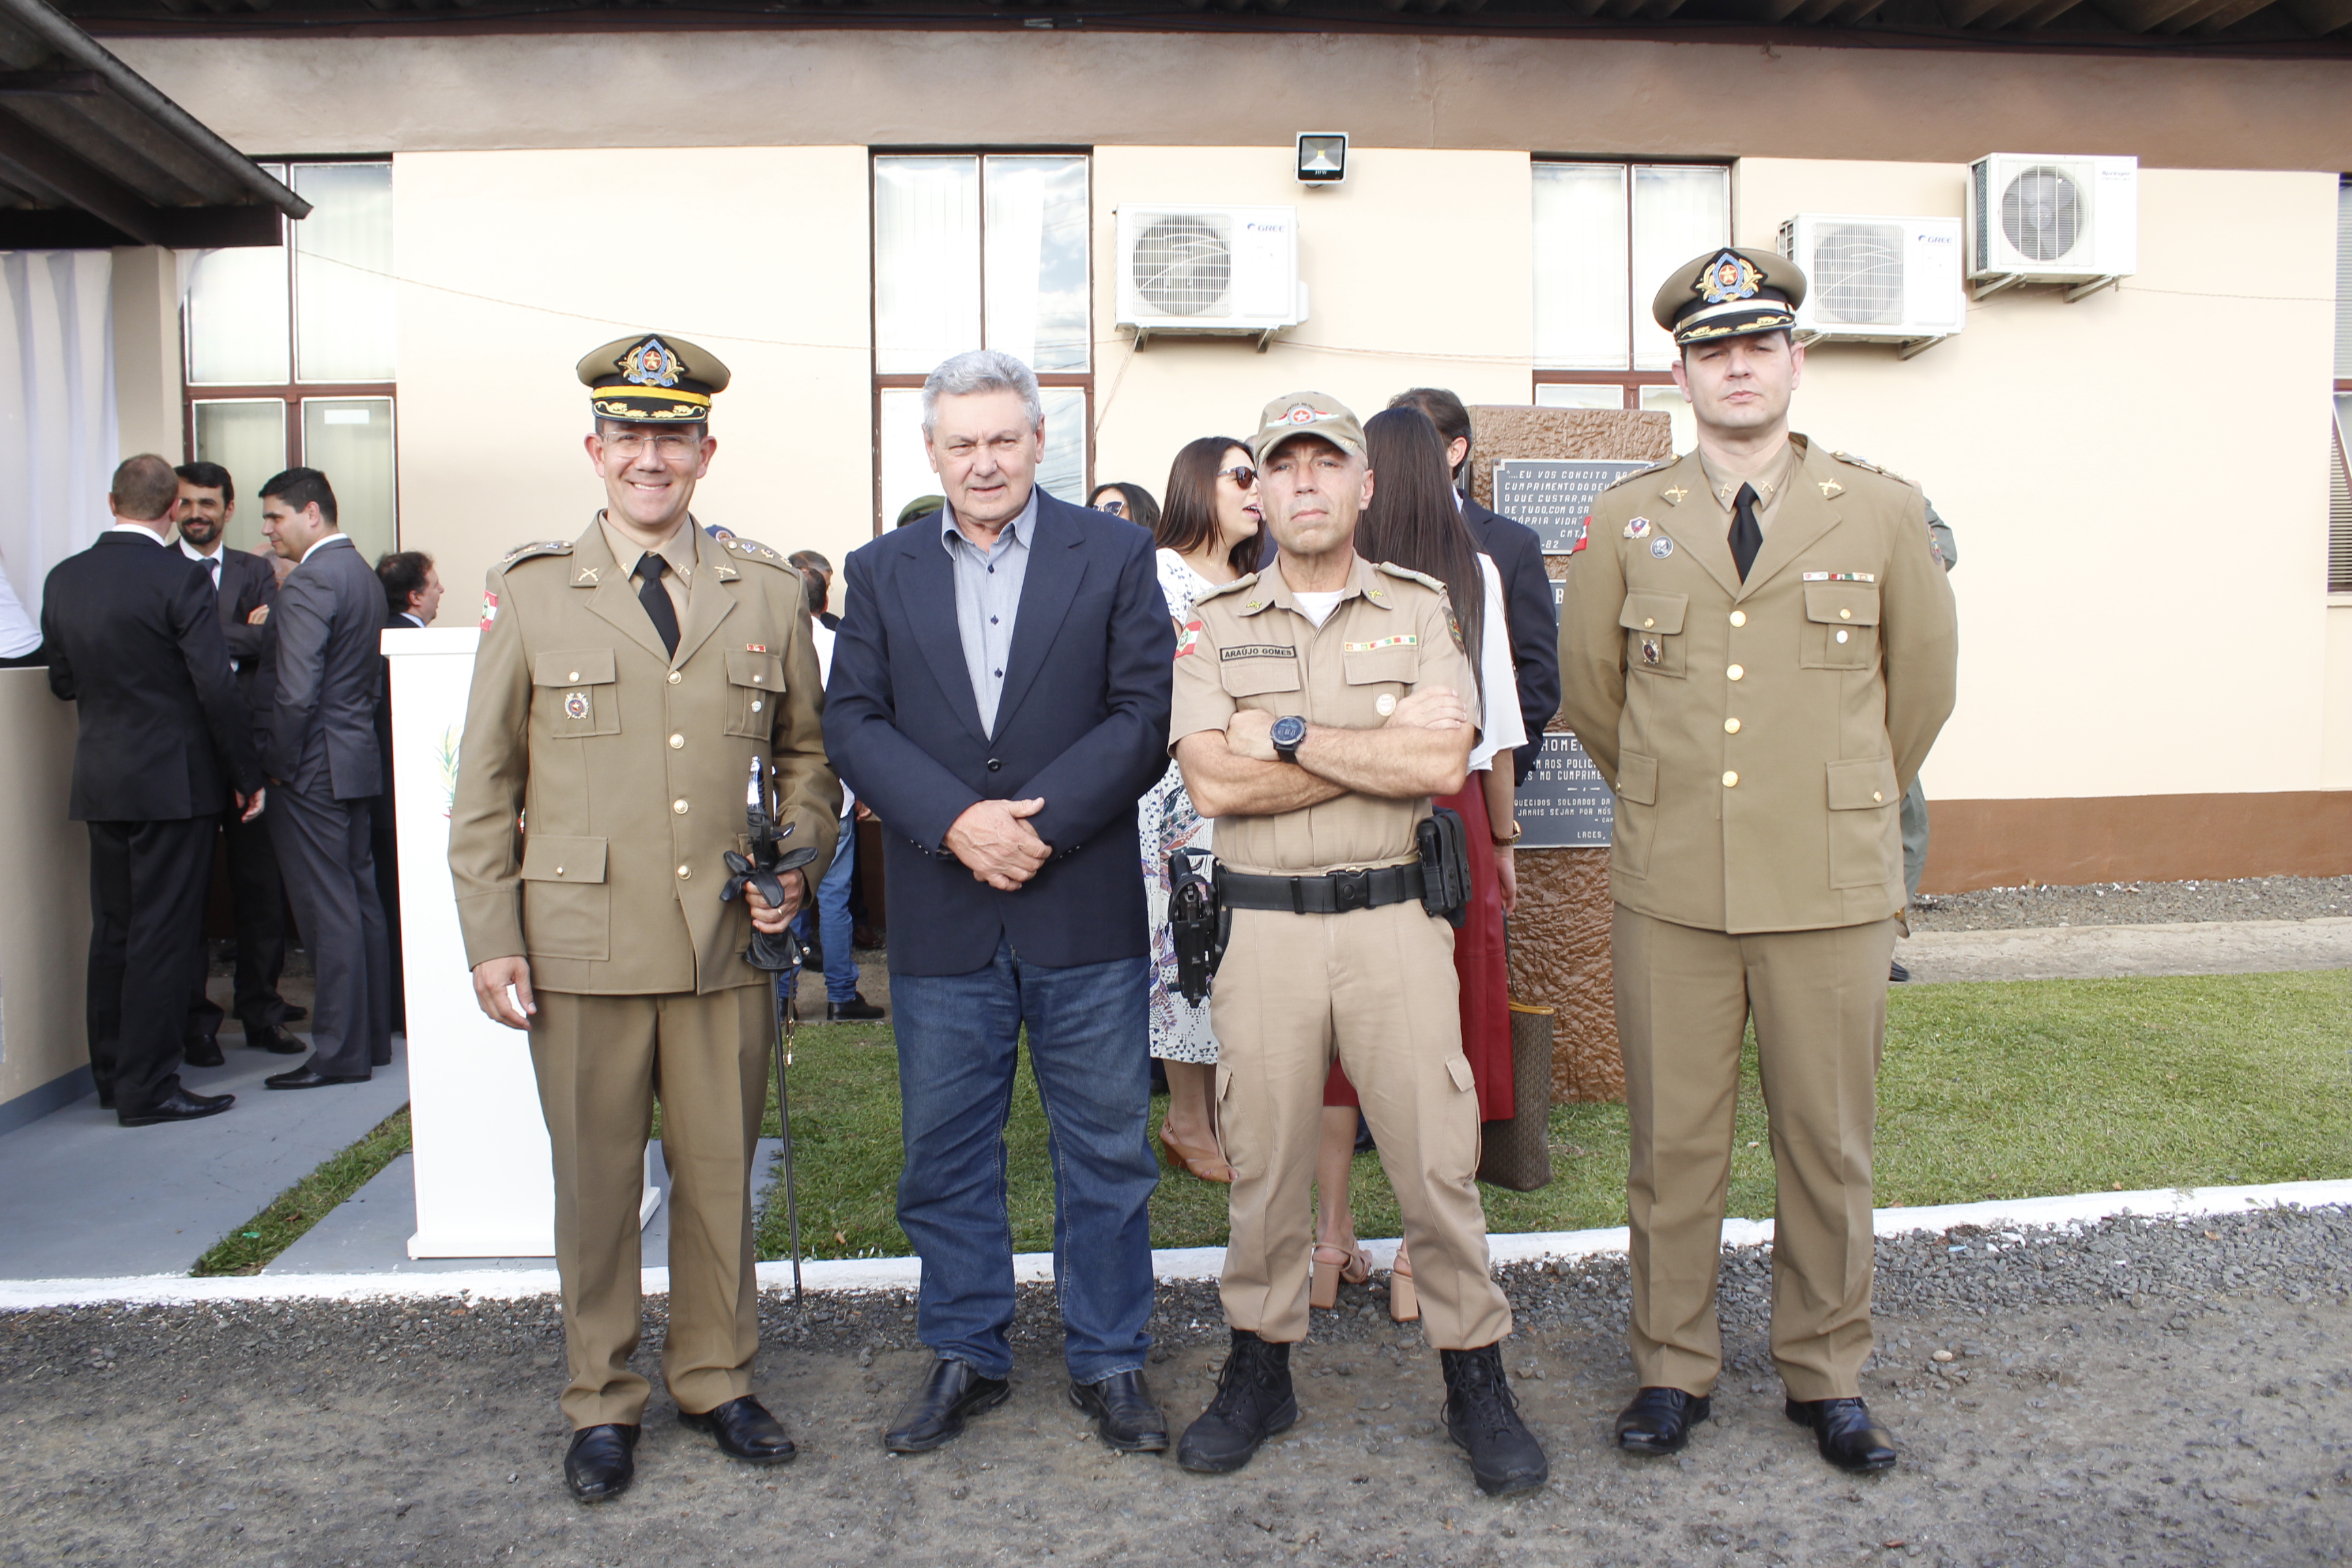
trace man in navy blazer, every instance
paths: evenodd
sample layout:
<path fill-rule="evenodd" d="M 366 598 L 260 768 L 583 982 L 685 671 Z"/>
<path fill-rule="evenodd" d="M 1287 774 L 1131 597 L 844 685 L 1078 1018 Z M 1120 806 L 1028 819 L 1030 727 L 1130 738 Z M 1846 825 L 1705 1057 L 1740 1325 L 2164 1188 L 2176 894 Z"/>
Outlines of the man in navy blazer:
<path fill-rule="evenodd" d="M 925 442 L 948 506 L 851 553 L 825 709 L 826 745 L 837 771 L 882 820 L 905 1154 L 898 1217 L 923 1262 L 918 1333 L 939 1358 L 884 1439 L 892 1452 L 924 1452 L 960 1436 L 966 1418 L 1006 1399 L 1014 1296 L 1003 1143 L 1023 1027 L 1055 1151 L 1055 1263 L 1073 1400 L 1114 1447 L 1160 1452 L 1169 1439 L 1143 1378 L 1152 1294 L 1148 1204 L 1158 1173 L 1148 1142 L 1147 924 L 1134 813 L 1139 796 L 1164 773 L 1174 643 L 1147 531 L 1057 500 L 1034 486 L 1045 434 L 1035 375 L 1012 355 L 978 350 L 950 359 L 928 378 L 923 399 Z"/>

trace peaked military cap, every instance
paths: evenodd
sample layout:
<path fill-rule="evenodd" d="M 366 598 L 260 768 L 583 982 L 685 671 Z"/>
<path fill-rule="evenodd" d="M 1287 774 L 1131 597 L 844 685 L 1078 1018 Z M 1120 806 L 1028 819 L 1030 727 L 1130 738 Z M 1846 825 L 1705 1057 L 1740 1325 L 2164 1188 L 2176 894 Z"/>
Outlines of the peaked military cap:
<path fill-rule="evenodd" d="M 709 352 L 679 338 L 648 334 L 613 341 L 588 353 L 576 366 L 581 382 L 592 389 L 592 411 L 599 417 L 644 422 L 702 422 L 709 418 L 712 395 L 725 389 L 731 378 L 728 367 Z"/>
<path fill-rule="evenodd" d="M 1721 338 L 1791 329 L 1809 286 L 1803 271 L 1794 261 L 1775 253 L 1748 248 L 1724 247 L 1697 256 L 1668 276 L 1654 299 L 1653 318 L 1682 345 Z"/>

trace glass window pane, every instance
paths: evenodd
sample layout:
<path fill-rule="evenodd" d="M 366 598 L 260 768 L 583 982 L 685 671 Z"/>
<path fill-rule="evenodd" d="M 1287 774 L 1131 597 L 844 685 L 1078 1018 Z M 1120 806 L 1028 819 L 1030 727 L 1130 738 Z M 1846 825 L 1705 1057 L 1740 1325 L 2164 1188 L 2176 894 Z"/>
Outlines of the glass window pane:
<path fill-rule="evenodd" d="M 1635 369 L 1664 369 L 1676 355 L 1670 335 L 1650 316 L 1650 306 L 1659 287 L 1673 269 L 1705 250 L 1730 244 L 1728 169 L 1721 167 L 1637 166 L 1633 172 L 1633 255 L 1631 296 L 1635 320 Z"/>
<path fill-rule="evenodd" d="M 2339 183 L 2337 242 L 2335 360 L 2334 376 L 2339 380 L 2352 380 L 2352 178 Z"/>
<path fill-rule="evenodd" d="M 986 204 L 985 345 L 1015 355 L 1039 372 L 1080 372 L 1089 365 L 1087 160 L 1082 156 L 995 155 L 985 159 Z"/>
<path fill-rule="evenodd" d="M 235 510 L 225 536 L 229 546 L 265 553 L 268 550 L 261 533 L 260 486 L 287 468 L 286 404 L 276 399 L 199 402 L 194 404 L 194 459 L 218 464 L 229 471 L 235 497 Z"/>
<path fill-rule="evenodd" d="M 190 275 L 186 302 L 189 381 L 195 384 L 282 384 L 289 380 L 289 360 L 287 253 L 283 246 L 224 248 L 200 253 Z"/>
<path fill-rule="evenodd" d="M 979 161 L 971 156 L 888 156 L 875 158 L 875 317 L 877 368 L 881 374 L 926 374 L 949 355 L 981 346 Z"/>
<path fill-rule="evenodd" d="M 1046 492 L 1075 506 L 1085 505 L 1087 477 L 1087 419 L 1086 389 L 1079 387 L 1050 387 L 1042 389 L 1045 441 L 1037 482 Z"/>
<path fill-rule="evenodd" d="M 1677 387 L 1671 385 L 1648 385 L 1641 388 L 1641 407 L 1645 410 L 1663 410 L 1670 415 L 1674 449 L 1678 454 L 1687 453 L 1696 447 L 1695 417 L 1686 398 Z"/>
<path fill-rule="evenodd" d="M 1616 385 L 1569 384 L 1546 384 L 1536 387 L 1535 402 L 1538 406 L 1549 407 L 1622 410 L 1624 406 L 1623 388 Z"/>
<path fill-rule="evenodd" d="M 387 382 L 394 378 L 395 325 L 391 166 L 385 163 L 295 164 L 291 186 L 315 208 L 308 217 L 294 225 L 297 313 L 297 377 L 307 382 Z"/>
<path fill-rule="evenodd" d="M 304 464 L 322 471 L 335 492 L 341 526 L 371 563 L 397 548 L 396 503 L 392 400 L 386 398 L 305 399 L 302 405 Z"/>
<path fill-rule="evenodd" d="M 1623 369 L 1628 362 L 1625 167 L 1621 165 L 1537 163 L 1533 170 L 1535 363 L 1540 368 Z"/>

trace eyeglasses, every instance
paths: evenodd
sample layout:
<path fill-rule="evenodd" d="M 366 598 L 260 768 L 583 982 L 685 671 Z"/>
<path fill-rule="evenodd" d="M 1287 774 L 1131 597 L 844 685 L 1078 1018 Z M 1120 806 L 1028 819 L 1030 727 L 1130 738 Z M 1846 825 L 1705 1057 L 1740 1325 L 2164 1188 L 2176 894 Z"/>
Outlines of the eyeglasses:
<path fill-rule="evenodd" d="M 1242 465 L 1218 471 L 1217 478 L 1231 478 L 1238 489 L 1246 490 L 1256 486 L 1259 477 L 1257 470 L 1247 465 Z"/>
<path fill-rule="evenodd" d="M 1094 509 L 1114 516 L 1125 516 L 1127 504 L 1123 500 L 1107 498 L 1097 500 Z"/>
<path fill-rule="evenodd" d="M 641 431 L 622 431 L 603 438 L 605 450 L 625 459 L 634 459 L 644 453 L 650 445 L 656 457 L 666 462 L 684 461 L 698 451 L 700 441 L 681 432 L 661 432 L 650 435 Z"/>

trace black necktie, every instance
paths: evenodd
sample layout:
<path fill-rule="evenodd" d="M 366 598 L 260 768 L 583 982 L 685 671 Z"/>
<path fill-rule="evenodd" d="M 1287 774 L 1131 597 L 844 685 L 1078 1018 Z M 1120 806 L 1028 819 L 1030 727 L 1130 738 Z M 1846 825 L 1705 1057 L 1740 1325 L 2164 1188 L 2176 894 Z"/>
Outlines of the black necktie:
<path fill-rule="evenodd" d="M 218 555 L 207 558 L 205 563 L 213 588 L 217 595 L 220 590 L 222 564 Z"/>
<path fill-rule="evenodd" d="M 1739 577 L 1744 582 L 1762 544 L 1762 535 L 1756 513 L 1757 493 L 1751 486 L 1743 483 L 1735 499 L 1735 515 L 1728 537 L 1729 545 Z"/>
<path fill-rule="evenodd" d="M 667 563 L 657 553 L 646 552 L 642 557 L 634 574 L 642 581 L 638 596 L 668 652 L 674 656 L 680 638 L 680 630 L 672 604 L 662 580 Z"/>

